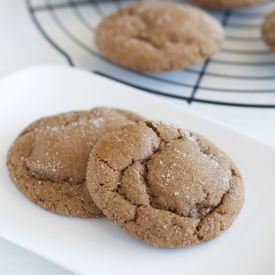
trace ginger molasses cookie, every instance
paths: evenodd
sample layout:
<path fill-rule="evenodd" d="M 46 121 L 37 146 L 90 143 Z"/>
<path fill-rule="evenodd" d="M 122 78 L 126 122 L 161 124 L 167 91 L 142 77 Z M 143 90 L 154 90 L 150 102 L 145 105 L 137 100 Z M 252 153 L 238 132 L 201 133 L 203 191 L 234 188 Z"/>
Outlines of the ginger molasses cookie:
<path fill-rule="evenodd" d="M 111 131 L 116 130 L 120 127 L 128 124 L 132 124 L 143 119 L 140 116 L 128 111 L 101 107 L 103 108 L 95 108 L 90 111 L 64 113 L 59 115 L 43 118 L 33 123 L 23 130 L 14 142 L 8 153 L 7 160 L 7 165 L 11 179 L 19 190 L 33 202 L 47 210 L 61 214 L 70 216 L 91 217 L 101 215 L 102 213 L 92 200 L 86 187 L 86 170 L 90 152 L 99 139 Z"/>
<path fill-rule="evenodd" d="M 124 127 L 107 135 L 99 141 L 92 151 L 87 170 L 87 186 L 94 201 L 107 217 L 112 220 L 125 231 L 139 239 L 153 245 L 167 247 L 179 247 L 192 245 L 210 240 L 218 236 L 232 224 L 238 215 L 244 202 L 244 186 L 242 178 L 234 163 L 219 149 L 205 138 L 197 134 L 166 123 L 145 121 Z"/>
<path fill-rule="evenodd" d="M 184 69 L 206 60 L 214 54 L 220 49 L 223 42 L 224 34 L 221 26 L 217 21 L 201 10 L 189 6 L 172 3 L 162 2 L 140 2 L 125 7 L 104 19 L 97 29 L 95 39 L 96 44 L 99 50 L 106 58 L 119 65 L 138 71 L 157 72 L 177 70 Z"/>
<path fill-rule="evenodd" d="M 190 0 L 193 2 L 197 4 L 208 8 L 217 9 L 234 9 L 243 8 L 259 4 L 262 2 L 264 2 L 264 0 Z"/>
<path fill-rule="evenodd" d="M 271 51 L 275 53 L 275 11 L 271 12 L 266 18 L 262 27 L 262 35 L 263 39 L 270 49 Z"/>

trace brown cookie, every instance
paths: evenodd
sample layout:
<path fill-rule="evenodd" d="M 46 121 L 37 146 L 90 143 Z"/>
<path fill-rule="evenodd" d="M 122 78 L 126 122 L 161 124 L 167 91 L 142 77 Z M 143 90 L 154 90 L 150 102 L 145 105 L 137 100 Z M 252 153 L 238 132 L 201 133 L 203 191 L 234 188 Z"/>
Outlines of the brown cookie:
<path fill-rule="evenodd" d="M 108 59 L 117 64 L 137 71 L 158 72 L 184 69 L 193 65 L 204 61 L 213 55 L 220 49 L 223 42 L 224 35 L 222 27 L 217 21 L 201 10 L 189 6 L 172 3 L 154 2 L 140 2 L 124 7 L 115 13 L 104 19 L 97 29 L 95 38 L 96 44 L 101 53 Z"/>
<path fill-rule="evenodd" d="M 243 8 L 259 4 L 262 2 L 264 2 L 264 0 L 190 0 L 193 2 L 197 4 L 208 8 L 217 9 L 234 9 Z"/>
<path fill-rule="evenodd" d="M 19 190 L 33 202 L 45 209 L 53 212 L 69 216 L 92 217 L 103 214 L 92 200 L 86 187 L 86 172 L 87 164 L 91 150 L 100 138 L 111 131 L 116 130 L 120 127 L 125 125 L 132 124 L 143 119 L 142 117 L 131 112 L 109 108 L 95 108 L 90 111 L 65 113 L 58 115 L 41 119 L 33 123 L 24 130 L 16 139 L 8 152 L 7 161 L 7 165 L 11 179 Z"/>
<path fill-rule="evenodd" d="M 219 149 L 205 138 L 197 134 L 166 123 L 145 121 L 130 125 L 109 134 L 99 141 L 92 151 L 87 170 L 87 186 L 94 201 L 107 217 L 112 220 L 125 231 L 146 242 L 157 246 L 170 247 L 177 247 L 188 246 L 213 239 L 218 236 L 233 223 L 240 211 L 244 202 L 244 187 L 242 177 L 233 162 Z"/>
<path fill-rule="evenodd" d="M 271 12 L 266 18 L 262 27 L 262 37 L 266 44 L 267 44 L 271 51 L 275 53 L 275 11 Z"/>

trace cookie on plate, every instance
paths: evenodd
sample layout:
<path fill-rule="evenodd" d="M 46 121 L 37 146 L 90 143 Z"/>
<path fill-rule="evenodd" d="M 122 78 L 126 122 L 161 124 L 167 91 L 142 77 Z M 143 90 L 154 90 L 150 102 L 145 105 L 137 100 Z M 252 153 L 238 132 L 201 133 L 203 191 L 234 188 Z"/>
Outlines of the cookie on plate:
<path fill-rule="evenodd" d="M 200 135 L 166 123 L 146 121 L 124 127 L 105 136 L 93 149 L 87 168 L 87 186 L 94 201 L 107 217 L 112 220 L 125 231 L 139 239 L 153 245 L 167 247 L 179 247 L 192 245 L 210 240 L 218 236 L 232 224 L 238 215 L 244 202 L 244 186 L 242 178 L 235 164 L 219 149 L 205 138 Z"/>
<path fill-rule="evenodd" d="M 224 32 L 219 22 L 204 12 L 196 8 L 189 6 L 165 2 L 140 2 L 122 8 L 113 14 L 105 18 L 101 24 L 97 28 L 95 39 L 96 44 L 99 50 L 106 58 L 119 65 L 138 71 L 157 72 L 170 71 L 184 69 L 206 60 L 214 54 L 221 48 L 224 37 Z"/>
<path fill-rule="evenodd" d="M 193 2 L 197 4 L 208 8 L 217 9 L 235 9 L 248 7 L 262 3 L 265 0 L 190 0 Z"/>
<path fill-rule="evenodd" d="M 275 11 L 271 12 L 266 18 L 262 27 L 262 37 L 266 44 L 267 44 L 271 51 L 275 53 Z"/>
<path fill-rule="evenodd" d="M 23 130 L 14 142 L 8 153 L 7 160 L 7 165 L 11 180 L 21 192 L 33 202 L 45 209 L 53 212 L 69 216 L 90 217 L 101 215 L 102 213 L 92 200 L 86 187 L 86 170 L 90 152 L 99 139 L 111 131 L 116 130 L 120 127 L 125 125 L 132 124 L 143 119 L 142 117 L 134 113 L 122 110 L 100 107 L 102 108 L 95 108 L 90 111 L 64 113 L 59 115 L 43 118 L 33 123 Z"/>

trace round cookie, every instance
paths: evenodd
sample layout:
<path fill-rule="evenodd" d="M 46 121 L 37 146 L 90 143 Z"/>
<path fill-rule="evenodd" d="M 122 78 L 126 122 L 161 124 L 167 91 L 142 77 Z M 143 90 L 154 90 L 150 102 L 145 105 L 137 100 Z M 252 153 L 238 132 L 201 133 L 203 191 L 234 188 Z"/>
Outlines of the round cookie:
<path fill-rule="evenodd" d="M 94 201 L 107 217 L 112 220 L 125 231 L 139 239 L 153 245 L 167 247 L 177 247 L 188 246 L 213 239 L 218 236 L 233 223 L 240 211 L 244 202 L 244 187 L 242 177 L 233 162 L 219 149 L 205 138 L 197 134 L 166 123 L 145 121 L 124 127 L 105 136 L 93 149 L 88 165 L 86 178 L 89 191 Z"/>
<path fill-rule="evenodd" d="M 267 44 L 271 51 L 275 53 L 275 11 L 274 11 L 268 15 L 265 20 L 262 27 L 262 37 L 266 44 Z"/>
<path fill-rule="evenodd" d="M 102 215 L 101 210 L 95 205 L 90 196 L 86 186 L 86 169 L 90 153 L 93 147 L 101 137 L 113 130 L 117 130 L 119 127 L 134 123 L 143 119 L 142 117 L 131 112 L 115 109 L 114 108 L 95 108 L 89 111 L 65 113 L 58 115 L 41 119 L 33 123 L 23 130 L 14 142 L 8 153 L 7 160 L 7 165 L 10 177 L 18 189 L 33 202 L 37 204 L 43 208 L 52 212 L 70 216 L 91 217 Z"/>
<path fill-rule="evenodd" d="M 140 2 L 122 8 L 118 11 L 104 19 L 97 29 L 95 39 L 96 44 L 100 52 L 108 59 L 117 64 L 137 71 L 156 72 L 170 71 L 184 69 L 206 60 L 218 51 L 221 47 L 223 42 L 224 36 L 223 30 L 219 22 L 204 12 L 196 8 L 189 6 L 172 3 L 162 2 Z"/>
<path fill-rule="evenodd" d="M 208 8 L 217 9 L 235 9 L 248 7 L 262 3 L 264 0 L 221 0 L 190 0 L 193 2 L 197 4 Z"/>

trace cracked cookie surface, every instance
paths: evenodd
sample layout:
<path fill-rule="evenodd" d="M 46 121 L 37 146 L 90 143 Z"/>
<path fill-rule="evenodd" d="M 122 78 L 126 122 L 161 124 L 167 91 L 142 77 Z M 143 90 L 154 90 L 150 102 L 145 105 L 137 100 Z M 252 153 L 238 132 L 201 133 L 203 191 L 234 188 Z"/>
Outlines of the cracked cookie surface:
<path fill-rule="evenodd" d="M 259 4 L 265 1 L 266 0 L 230 0 L 232 1 L 226 0 L 190 0 L 193 2 L 197 4 L 208 8 L 217 9 L 235 9 L 248 7 Z"/>
<path fill-rule="evenodd" d="M 273 11 L 273 12 L 267 15 L 267 17 L 266 17 L 262 27 L 262 37 L 265 42 L 273 53 L 275 53 L 275 11 Z"/>
<path fill-rule="evenodd" d="M 19 190 L 34 203 L 49 211 L 69 216 L 90 217 L 102 215 L 102 211 L 96 206 L 90 196 L 86 186 L 86 170 L 90 152 L 99 139 L 111 131 L 119 129 L 119 127 L 134 123 L 143 119 L 142 117 L 134 113 L 118 109 L 99 107 L 89 111 L 65 113 L 58 115 L 41 119 L 33 123 L 23 130 L 14 142 L 8 153 L 7 160 L 7 165 L 11 179 Z"/>
<path fill-rule="evenodd" d="M 87 186 L 94 201 L 107 217 L 112 220 L 125 231 L 146 242 L 157 246 L 170 247 L 177 247 L 188 246 L 213 239 L 218 236 L 231 225 L 239 213 L 244 202 L 244 187 L 242 177 L 233 162 L 219 149 L 205 138 L 197 134 L 167 123 L 152 121 L 145 121 L 124 127 L 107 135 L 97 143 L 91 154 L 87 170 Z"/>
<path fill-rule="evenodd" d="M 141 2 L 124 7 L 115 13 L 104 19 L 97 29 L 95 39 L 96 44 L 101 53 L 108 59 L 115 63 L 128 68 L 139 71 L 157 72 L 178 70 L 187 68 L 193 65 L 204 61 L 217 52 L 222 45 L 224 37 L 223 29 L 217 21 L 201 10 L 189 6 L 172 3 L 153 2 Z"/>

